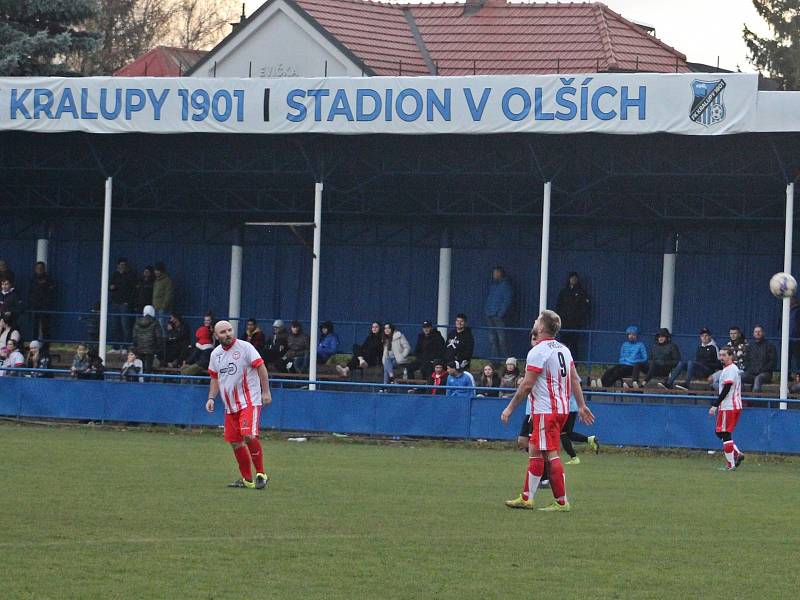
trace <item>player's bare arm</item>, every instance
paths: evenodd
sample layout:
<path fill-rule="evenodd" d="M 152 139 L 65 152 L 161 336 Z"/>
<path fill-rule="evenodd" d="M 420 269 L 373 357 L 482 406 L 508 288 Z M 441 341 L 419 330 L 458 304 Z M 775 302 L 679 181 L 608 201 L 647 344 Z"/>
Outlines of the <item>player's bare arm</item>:
<path fill-rule="evenodd" d="M 214 410 L 214 400 L 218 394 L 219 390 L 219 381 L 215 378 L 211 378 L 207 403 L 206 404 L 206 408 L 207 412 L 212 413 Z"/>
<path fill-rule="evenodd" d="M 507 424 L 511 415 L 516 408 L 523 400 L 527 398 L 534 386 L 539 374 L 534 371 L 526 371 L 525 377 L 523 379 L 514 395 L 507 406 L 501 414 L 501 421 L 505 424 Z"/>
<path fill-rule="evenodd" d="M 582 390 L 580 378 L 573 363 L 570 374 L 573 392 L 578 406 L 578 418 L 585 424 L 590 425 L 594 423 L 595 419 L 593 414 L 586 404 Z"/>
<path fill-rule="evenodd" d="M 261 394 L 262 405 L 266 406 L 272 402 L 271 392 L 269 387 L 268 372 L 266 366 L 263 364 L 258 367 L 257 370 L 261 386 L 262 393 Z"/>

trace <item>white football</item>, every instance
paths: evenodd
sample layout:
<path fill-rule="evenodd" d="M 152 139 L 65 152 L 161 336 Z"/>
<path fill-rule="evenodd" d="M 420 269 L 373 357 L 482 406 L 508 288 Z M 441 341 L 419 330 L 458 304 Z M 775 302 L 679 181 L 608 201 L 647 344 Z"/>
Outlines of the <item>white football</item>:
<path fill-rule="evenodd" d="M 778 298 L 786 298 L 794 296 L 797 290 L 797 281 L 792 275 L 784 272 L 774 274 L 770 281 L 770 290 L 773 295 Z"/>

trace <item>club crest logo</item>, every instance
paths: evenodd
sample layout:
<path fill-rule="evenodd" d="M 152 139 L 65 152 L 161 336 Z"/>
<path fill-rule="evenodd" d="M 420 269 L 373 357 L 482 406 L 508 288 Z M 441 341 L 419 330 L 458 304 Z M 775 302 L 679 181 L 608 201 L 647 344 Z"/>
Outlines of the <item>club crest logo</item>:
<path fill-rule="evenodd" d="M 694 122 L 707 127 L 720 123 L 726 118 L 726 108 L 724 102 L 723 93 L 726 87 L 726 82 L 722 79 L 718 80 L 710 81 L 694 80 L 691 85 L 693 96 L 693 101 L 691 106 L 689 118 Z"/>
<path fill-rule="evenodd" d="M 238 351 L 234 351 L 233 355 L 233 359 L 235 360 L 239 360 L 241 356 L 240 352 Z"/>

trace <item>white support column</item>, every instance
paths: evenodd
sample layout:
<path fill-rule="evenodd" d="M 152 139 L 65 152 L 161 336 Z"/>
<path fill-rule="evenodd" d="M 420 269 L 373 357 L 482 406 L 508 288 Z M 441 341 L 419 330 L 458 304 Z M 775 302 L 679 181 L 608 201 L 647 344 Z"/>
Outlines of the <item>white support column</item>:
<path fill-rule="evenodd" d="M 439 258 L 438 293 L 437 312 L 436 323 L 443 326 L 438 328 L 440 332 L 446 340 L 447 334 L 447 325 L 449 321 L 451 282 L 452 250 L 448 241 L 443 240 Z"/>
<path fill-rule="evenodd" d="M 319 297 L 320 275 L 320 265 L 322 206 L 323 183 L 318 181 L 315 185 L 314 224 L 312 270 L 311 322 L 310 329 L 310 348 L 309 381 L 315 381 L 317 377 L 317 352 L 319 325 Z M 309 384 L 309 389 L 316 390 L 316 384 Z"/>
<path fill-rule="evenodd" d="M 112 177 L 107 177 L 105 185 L 105 196 L 103 230 L 102 257 L 101 290 L 101 304 L 99 328 L 99 356 L 102 360 L 104 365 L 106 364 L 106 348 L 108 329 L 109 282 L 110 254 L 111 223 L 112 203 L 112 192 L 113 186 Z"/>
<path fill-rule="evenodd" d="M 788 388 L 789 370 L 789 345 L 790 323 L 790 310 L 791 298 L 784 298 L 782 302 L 781 356 L 780 373 L 780 397 L 782 401 L 779 406 L 782 411 L 787 409 Z M 783 271 L 791 274 L 792 264 L 794 193 L 795 182 L 787 184 L 786 195 L 785 229 L 784 252 L 784 262 Z"/>
<path fill-rule="evenodd" d="M 243 246 L 235 244 L 231 246 L 230 290 L 229 293 L 229 304 L 228 315 L 234 330 L 238 337 L 238 320 L 241 315 L 241 294 L 242 272 L 243 250 Z"/>
<path fill-rule="evenodd" d="M 36 254 L 36 262 L 44 262 L 48 267 L 48 259 L 49 241 L 46 237 L 37 239 Z"/>
<path fill-rule="evenodd" d="M 675 280 L 677 249 L 677 241 L 673 238 L 670 242 L 670 247 L 663 257 L 662 285 L 661 304 L 660 327 L 669 329 L 671 333 L 673 329 L 674 297 L 675 295 Z"/>
<path fill-rule="evenodd" d="M 547 181 L 544 185 L 544 193 L 542 223 L 541 250 L 539 310 L 540 313 L 547 308 L 547 296 L 549 261 L 550 231 L 551 207 L 551 182 Z"/>

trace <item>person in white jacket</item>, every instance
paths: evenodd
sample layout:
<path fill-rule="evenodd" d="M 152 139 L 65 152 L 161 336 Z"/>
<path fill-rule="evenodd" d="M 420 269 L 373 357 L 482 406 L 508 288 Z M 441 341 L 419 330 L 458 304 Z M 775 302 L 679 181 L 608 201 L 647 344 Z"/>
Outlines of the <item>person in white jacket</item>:
<path fill-rule="evenodd" d="M 386 384 L 394 382 L 394 370 L 398 365 L 406 363 L 411 350 L 409 342 L 402 332 L 396 329 L 392 323 L 385 323 L 383 327 L 383 361 L 384 373 L 383 382 Z"/>

